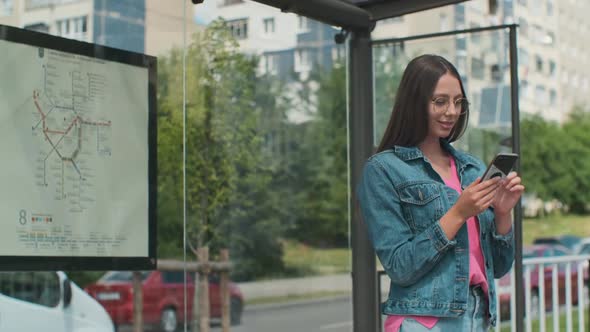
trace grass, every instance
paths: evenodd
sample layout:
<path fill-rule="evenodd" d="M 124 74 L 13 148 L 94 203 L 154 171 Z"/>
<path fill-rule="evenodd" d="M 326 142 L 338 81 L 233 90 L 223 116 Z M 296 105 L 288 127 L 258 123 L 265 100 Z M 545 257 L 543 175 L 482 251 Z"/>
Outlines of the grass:
<path fill-rule="evenodd" d="M 579 328 L 578 323 L 578 310 L 573 308 L 572 313 L 572 331 L 584 331 L 588 324 L 589 314 L 587 308 L 585 311 L 585 317 L 584 322 L 586 325 L 585 327 Z M 545 324 L 545 329 L 548 331 L 553 331 L 553 314 L 547 313 Z M 559 331 L 566 331 L 566 317 L 565 313 L 560 315 L 559 322 Z M 532 323 L 532 331 L 540 331 L 540 325 L 539 320 L 534 320 Z M 511 332 L 511 325 L 501 327 L 501 332 Z"/>
<path fill-rule="evenodd" d="M 350 260 L 351 258 L 351 252 L 348 248 L 320 249 L 292 241 L 285 241 L 283 244 L 284 255 L 283 257 L 286 268 L 295 276 L 308 275 L 324 275 L 346 273 L 351 270 Z"/>
<path fill-rule="evenodd" d="M 284 263 L 291 276 L 327 275 L 331 274 L 346 273 L 351 270 L 351 257 L 352 253 L 349 248 L 336 248 L 328 249 L 316 248 L 300 243 L 292 241 L 286 241 L 283 243 L 284 255 Z M 573 234 L 585 237 L 590 237 L 590 216 L 566 215 L 553 215 L 542 218 L 536 219 L 525 219 L 523 222 L 523 244 L 531 244 L 535 238 L 565 234 Z"/>
<path fill-rule="evenodd" d="M 590 237 L 590 216 L 568 215 L 552 215 L 547 217 L 536 219 L 525 219 L 523 222 L 523 244 L 531 244 L 534 239 L 538 237 L 561 235 L 568 234 L 577 235 L 583 237 Z"/>

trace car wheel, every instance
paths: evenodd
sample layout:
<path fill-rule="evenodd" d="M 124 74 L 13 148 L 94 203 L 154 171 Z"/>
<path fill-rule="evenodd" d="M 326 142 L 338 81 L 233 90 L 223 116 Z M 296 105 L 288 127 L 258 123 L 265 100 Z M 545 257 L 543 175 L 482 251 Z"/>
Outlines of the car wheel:
<path fill-rule="evenodd" d="M 230 319 L 231 325 L 237 325 L 241 324 L 242 317 L 243 305 L 241 299 L 232 296 L 230 306 L 231 306 L 230 313 Z"/>
<path fill-rule="evenodd" d="M 167 308 L 162 311 L 161 316 L 160 322 L 161 328 L 163 332 L 172 332 L 176 331 L 178 324 L 177 317 L 175 309 L 171 308 Z"/>

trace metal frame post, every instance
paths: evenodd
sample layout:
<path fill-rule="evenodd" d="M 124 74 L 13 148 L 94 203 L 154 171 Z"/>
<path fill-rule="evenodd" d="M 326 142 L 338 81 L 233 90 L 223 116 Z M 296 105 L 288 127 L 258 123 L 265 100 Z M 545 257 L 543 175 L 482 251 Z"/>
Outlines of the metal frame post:
<path fill-rule="evenodd" d="M 351 194 L 350 199 L 351 207 L 350 211 L 352 256 L 353 332 L 376 332 L 381 330 L 378 324 L 380 319 L 376 264 L 375 254 L 368 237 L 367 229 L 362 221 L 355 193 L 366 160 L 373 152 L 373 76 L 371 35 L 369 29 L 352 30 L 349 45 L 349 62 L 348 89 L 349 95 L 348 110 L 350 181 Z"/>
<path fill-rule="evenodd" d="M 520 199 L 514 209 L 514 219 L 513 228 L 515 244 L 515 249 L 514 270 L 516 283 L 515 288 L 516 294 L 516 317 L 511 318 L 516 320 L 516 332 L 524 331 L 524 323 L 523 321 L 525 305 L 524 300 L 523 274 L 522 253 L 522 214 L 521 203 Z M 518 77 L 517 42 L 517 36 L 516 25 L 509 26 L 509 50 L 511 73 L 511 93 L 512 127 L 512 150 L 520 156 L 520 140 L 519 97 L 518 93 L 519 85 Z M 516 165 L 516 170 L 520 173 L 520 158 Z"/>

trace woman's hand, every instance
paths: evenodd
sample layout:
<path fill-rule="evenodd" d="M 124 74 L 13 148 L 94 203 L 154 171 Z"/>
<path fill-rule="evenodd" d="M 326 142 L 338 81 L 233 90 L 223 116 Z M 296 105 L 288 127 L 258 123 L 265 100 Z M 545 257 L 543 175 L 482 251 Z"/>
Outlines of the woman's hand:
<path fill-rule="evenodd" d="M 497 197 L 497 191 L 500 183 L 500 179 L 496 177 L 482 182 L 480 178 L 478 178 L 466 188 L 462 192 L 456 203 L 453 207 L 457 214 L 465 220 L 482 212 L 488 208 L 494 201 L 495 197 Z"/>
<path fill-rule="evenodd" d="M 504 216 L 509 215 L 511 211 L 518 201 L 524 191 L 525 187 L 521 183 L 521 179 L 516 172 L 510 172 L 506 178 L 502 181 L 494 198 L 493 205 L 496 216 Z"/>

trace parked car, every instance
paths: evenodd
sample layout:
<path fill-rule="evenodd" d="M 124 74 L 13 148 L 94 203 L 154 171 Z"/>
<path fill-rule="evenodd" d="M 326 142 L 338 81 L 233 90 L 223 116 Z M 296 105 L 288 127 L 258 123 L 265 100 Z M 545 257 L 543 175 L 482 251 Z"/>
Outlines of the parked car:
<path fill-rule="evenodd" d="M 581 237 L 574 235 L 569 235 L 568 234 L 564 235 L 554 236 L 537 238 L 533 240 L 533 244 L 543 244 L 560 245 L 565 247 L 573 253 L 577 245 L 582 241 Z"/>
<path fill-rule="evenodd" d="M 0 331 L 34 332 L 45 331 L 75 332 L 79 331 L 92 332 L 114 332 L 113 322 L 103 307 L 74 283 L 69 280 L 66 274 L 62 272 L 0 272 Z"/>
<path fill-rule="evenodd" d="M 551 264 L 547 264 L 544 269 L 544 276 L 543 281 L 539 280 L 539 266 L 536 265 L 530 269 L 531 308 L 531 312 L 538 313 L 540 308 L 539 289 L 541 282 L 544 282 L 545 306 L 546 310 L 551 310 L 553 303 L 553 269 Z M 547 244 L 539 244 L 528 246 L 523 248 L 523 261 L 532 258 L 574 255 L 569 249 L 561 245 Z M 498 292 L 500 300 L 501 319 L 509 319 L 510 315 L 510 300 L 511 294 L 510 289 L 512 272 L 507 274 L 499 280 L 499 287 Z M 558 290 L 559 304 L 565 304 L 566 294 L 566 263 L 558 263 Z M 571 286 L 572 304 L 578 304 L 578 288 L 577 269 L 575 264 L 571 264 Z M 587 284 L 588 277 L 587 272 L 585 272 L 584 280 Z"/>
<path fill-rule="evenodd" d="M 184 273 L 180 271 L 155 271 L 141 272 L 143 301 L 142 306 L 143 325 L 154 327 L 158 326 L 165 332 L 175 331 L 179 325 L 185 321 L 184 308 Z M 116 326 L 133 325 L 133 287 L 132 283 L 133 273 L 128 271 L 112 271 L 107 273 L 95 283 L 88 286 L 84 289 L 100 303 L 104 306 Z M 230 296 L 230 318 L 232 325 L 240 324 L 243 308 L 243 296 L 236 284 L 230 282 L 229 286 Z M 210 317 L 214 319 L 221 318 L 221 303 L 219 279 L 213 275 L 209 280 L 209 291 Z M 191 322 L 192 307 L 194 291 L 194 281 L 191 273 L 187 273 L 186 278 L 188 322 Z"/>
<path fill-rule="evenodd" d="M 573 249 L 573 252 L 577 255 L 590 255 L 590 237 L 587 237 L 582 239 L 579 243 L 577 243 Z"/>

